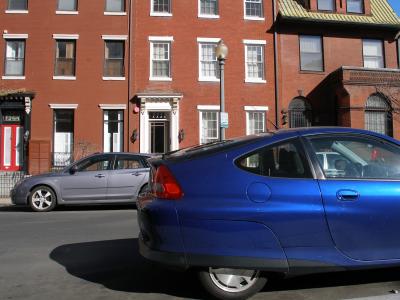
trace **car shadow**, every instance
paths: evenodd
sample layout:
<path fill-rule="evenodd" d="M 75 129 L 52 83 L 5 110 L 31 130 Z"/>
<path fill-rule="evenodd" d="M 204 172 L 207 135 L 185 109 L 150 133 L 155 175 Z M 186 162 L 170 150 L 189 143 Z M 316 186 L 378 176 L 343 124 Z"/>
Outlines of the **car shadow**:
<path fill-rule="evenodd" d="M 111 290 L 136 293 L 158 293 L 176 297 L 195 299 L 206 299 L 207 295 L 203 291 L 194 273 L 190 272 L 181 272 L 164 268 L 141 257 L 138 251 L 138 242 L 137 238 L 99 241 L 62 245 L 56 248 L 50 253 L 50 258 L 64 267 L 69 274 L 87 281 L 102 285 Z M 395 281 L 399 280 L 400 268 L 388 268 L 384 269 L 329 273 L 299 276 L 283 280 L 275 278 L 270 281 L 263 290 L 263 292 L 272 293 L 282 291 L 291 291 L 308 289 L 327 288 L 338 286 L 348 286 Z"/>
<path fill-rule="evenodd" d="M 179 272 L 172 272 L 148 261 L 141 257 L 138 251 L 138 241 L 135 237 L 131 239 L 126 239 L 99 241 L 63 245 L 56 248 L 50 253 L 50 258 L 59 264 L 63 266 L 68 273 L 74 276 L 87 281 L 102 285 L 107 288 L 116 291 L 140 293 L 160 293 L 183 298 L 202 299 L 206 298 L 198 285 L 193 273 Z"/>

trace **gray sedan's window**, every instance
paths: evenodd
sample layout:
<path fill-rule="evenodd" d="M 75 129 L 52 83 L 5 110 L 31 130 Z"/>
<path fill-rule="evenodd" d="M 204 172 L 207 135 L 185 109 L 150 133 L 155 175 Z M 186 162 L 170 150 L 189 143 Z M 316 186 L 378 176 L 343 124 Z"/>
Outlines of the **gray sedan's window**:
<path fill-rule="evenodd" d="M 311 178 L 312 176 L 300 144 L 296 141 L 291 141 L 289 142 L 283 143 L 266 147 L 246 156 L 241 158 L 237 161 L 237 165 L 242 169 L 256 174 L 273 177 L 296 178 Z"/>
<path fill-rule="evenodd" d="M 345 178 L 386 179 L 400 179 L 400 149 L 398 146 L 374 139 L 359 137 L 329 136 L 331 137 L 322 137 L 310 138 L 310 142 L 317 155 L 324 153 L 327 157 L 329 166 L 325 166 L 319 161 L 326 178 Z"/>
<path fill-rule="evenodd" d="M 143 166 L 140 160 L 141 159 L 139 159 L 135 157 L 123 157 L 121 158 L 117 158 L 116 165 L 116 169 L 134 169 L 143 168 Z"/>
<path fill-rule="evenodd" d="M 77 172 L 94 171 L 98 171 L 107 170 L 109 167 L 110 163 L 110 159 L 107 157 L 93 157 L 83 161 L 77 165 Z"/>

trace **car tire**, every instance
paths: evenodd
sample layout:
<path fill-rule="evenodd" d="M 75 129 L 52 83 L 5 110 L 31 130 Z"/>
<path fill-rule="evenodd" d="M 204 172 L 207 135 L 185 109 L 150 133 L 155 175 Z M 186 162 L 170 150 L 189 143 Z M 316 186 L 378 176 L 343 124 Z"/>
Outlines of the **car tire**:
<path fill-rule="evenodd" d="M 37 187 L 32 190 L 29 196 L 29 204 L 32 210 L 38 212 L 48 212 L 54 209 L 57 203 L 56 196 L 54 192 L 50 187 L 42 185 Z"/>
<path fill-rule="evenodd" d="M 247 299 L 261 290 L 265 285 L 267 281 L 266 277 L 262 275 L 260 271 L 254 270 L 233 269 L 221 268 L 210 268 L 199 271 L 199 278 L 202 285 L 209 294 L 216 299 L 227 300 L 234 300 Z"/>

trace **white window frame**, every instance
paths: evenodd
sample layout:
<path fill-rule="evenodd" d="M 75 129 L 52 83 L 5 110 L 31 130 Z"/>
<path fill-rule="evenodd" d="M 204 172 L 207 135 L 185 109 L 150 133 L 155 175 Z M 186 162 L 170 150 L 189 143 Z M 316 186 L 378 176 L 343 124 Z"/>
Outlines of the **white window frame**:
<path fill-rule="evenodd" d="M 199 144 L 202 144 L 202 114 L 205 112 L 215 112 L 217 117 L 217 136 L 215 140 L 216 142 L 217 140 L 218 142 L 220 133 L 219 122 L 220 124 L 219 119 L 220 106 L 218 105 L 199 105 L 198 104 L 197 109 L 199 112 Z"/>
<path fill-rule="evenodd" d="M 148 41 L 149 39 L 150 45 L 150 58 L 149 56 L 150 61 L 150 65 L 149 74 L 150 74 L 149 79 L 151 81 L 172 81 L 171 55 L 172 43 L 174 41 L 173 36 L 149 36 Z M 155 43 L 168 43 L 169 47 L 169 76 L 167 77 L 155 77 L 153 74 L 153 56 L 154 52 L 153 45 Z"/>
<path fill-rule="evenodd" d="M 264 0 L 261 0 L 261 4 L 263 16 L 262 17 L 248 16 L 246 14 L 246 0 L 243 0 L 243 15 L 245 20 L 263 21 L 265 20 L 264 4 Z"/>
<path fill-rule="evenodd" d="M 385 48 L 384 41 L 379 39 L 363 39 L 362 42 L 363 60 L 363 67 L 366 68 L 372 68 L 373 70 L 373 67 L 366 67 L 365 60 L 366 56 L 364 46 L 365 48 L 365 42 L 374 42 L 378 44 L 379 43 L 381 47 L 382 56 L 381 57 L 382 66 L 378 68 L 384 68 L 386 67 L 385 52 Z M 373 56 L 377 58 L 379 56 Z"/>
<path fill-rule="evenodd" d="M 6 14 L 28 14 L 29 12 L 28 7 L 29 5 L 28 0 L 27 1 L 27 9 L 23 10 L 7 9 L 5 11 Z M 6 6 L 8 7 L 8 1 L 6 0 L 7 2 Z"/>
<path fill-rule="evenodd" d="M 246 135 L 252 134 L 250 131 L 250 122 L 249 113 L 262 113 L 264 114 L 263 121 L 263 131 L 266 131 L 266 123 L 267 113 L 269 109 L 268 106 L 244 106 L 244 109 L 246 113 Z"/>
<path fill-rule="evenodd" d="M 264 40 L 243 40 L 243 42 L 245 49 L 244 53 L 245 71 L 245 82 L 248 83 L 266 83 L 266 65 L 265 58 L 266 60 L 265 51 L 266 41 Z M 247 56 L 248 46 L 258 46 L 262 47 L 262 54 L 263 62 L 262 60 L 263 66 L 263 78 L 254 78 L 248 77 L 248 73 Z"/>
<path fill-rule="evenodd" d="M 172 0 L 169 0 L 169 11 L 168 13 L 162 12 L 155 12 L 154 9 L 154 0 L 150 0 L 151 4 L 150 9 L 150 16 L 168 17 L 171 17 L 172 15 Z"/>
<path fill-rule="evenodd" d="M 323 36 L 315 35 L 299 35 L 299 61 L 300 65 L 299 66 L 299 70 L 302 72 L 317 72 L 321 73 L 325 72 L 325 59 L 324 42 L 324 38 Z M 301 47 L 302 49 L 302 38 L 308 38 L 306 37 L 318 38 L 320 43 L 321 51 L 321 69 L 303 69 L 302 53 L 312 53 L 314 54 L 318 52 L 302 52 Z"/>
<path fill-rule="evenodd" d="M 202 14 L 201 11 L 201 0 L 198 0 L 198 18 L 203 18 L 214 19 L 218 19 L 220 18 L 219 11 L 219 0 L 215 0 L 217 1 L 218 13 L 219 14 Z"/>
<path fill-rule="evenodd" d="M 26 66 L 26 64 L 25 66 L 26 52 L 26 40 L 28 39 L 29 35 L 27 34 L 11 34 L 5 33 L 3 34 L 3 38 L 5 41 L 5 46 L 7 40 L 17 39 L 18 40 L 25 40 L 24 62 L 24 70 Z M 4 75 L 2 76 L 2 80 L 24 80 L 26 79 L 26 75 L 24 74 L 23 76 L 17 75 L 16 76 L 12 75 Z"/>
<path fill-rule="evenodd" d="M 110 153 L 110 151 L 106 152 L 105 147 L 106 140 L 105 137 L 106 122 L 105 117 L 105 111 L 110 111 L 114 110 L 118 111 L 122 111 L 122 122 L 121 131 L 123 131 L 119 133 L 120 137 L 119 153 L 124 151 L 124 147 L 125 121 L 125 113 L 126 105 L 120 104 L 114 104 L 116 105 L 110 104 L 100 104 L 99 107 L 100 107 L 102 111 L 103 121 L 103 152 L 108 153 Z M 118 120 L 118 123 L 120 123 L 120 120 Z M 115 152 L 115 149 L 113 149 L 113 152 Z M 111 145 L 108 146 L 111 148 Z"/>
<path fill-rule="evenodd" d="M 71 136 L 68 138 L 72 140 L 67 148 L 69 148 L 70 152 L 58 152 L 60 153 L 69 154 L 73 154 L 75 141 L 75 132 L 76 118 L 75 120 L 76 115 L 75 110 L 77 109 L 78 105 L 79 104 L 49 104 L 49 108 L 53 109 L 53 123 L 52 144 L 52 154 L 53 164 L 55 160 L 54 153 L 58 153 L 55 150 L 57 146 L 56 145 L 56 140 L 58 139 L 56 135 L 56 126 L 55 111 L 58 110 L 73 110 L 73 128 Z M 57 164 L 54 166 L 62 166 L 62 164 L 58 165 Z"/>
<path fill-rule="evenodd" d="M 198 39 L 197 37 L 198 49 L 198 81 L 213 82 L 219 82 L 220 80 L 217 76 L 213 77 L 203 76 L 201 70 L 202 70 L 201 65 L 202 45 L 207 44 L 213 44 L 217 45 L 217 43 L 222 39 L 220 38 L 203 38 L 199 37 Z"/>
<path fill-rule="evenodd" d="M 76 0 L 76 10 L 72 11 L 60 10 L 57 9 L 56 12 L 57 15 L 77 15 L 79 14 L 78 9 L 78 0 Z M 57 7 L 58 9 L 59 1 L 61 0 L 57 0 Z"/>
<path fill-rule="evenodd" d="M 123 3 L 124 5 L 125 11 L 106 11 L 105 8 L 103 14 L 107 16 L 123 16 L 127 15 L 126 8 L 126 3 Z M 104 2 L 105 7 L 104 8 L 106 7 L 106 2 Z M 122 2 L 126 1 L 124 0 L 122 0 Z"/>

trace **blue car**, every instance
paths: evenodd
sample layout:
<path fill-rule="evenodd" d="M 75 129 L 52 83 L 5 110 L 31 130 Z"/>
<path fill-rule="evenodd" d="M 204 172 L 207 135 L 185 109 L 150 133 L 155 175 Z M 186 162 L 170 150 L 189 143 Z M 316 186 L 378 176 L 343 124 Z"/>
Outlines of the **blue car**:
<path fill-rule="evenodd" d="M 245 299 L 262 289 L 268 279 L 277 274 L 288 276 L 312 273 L 400 266 L 400 142 L 392 138 L 368 131 L 345 128 L 313 128 L 284 130 L 193 147 L 166 154 L 159 158 L 151 159 L 150 192 L 141 195 L 138 204 L 138 220 L 141 231 L 139 241 L 140 253 L 147 258 L 165 265 L 197 270 L 202 286 L 214 297 L 221 299 Z M 324 167 L 324 161 L 319 157 L 321 153 L 330 157 L 331 168 Z"/>

